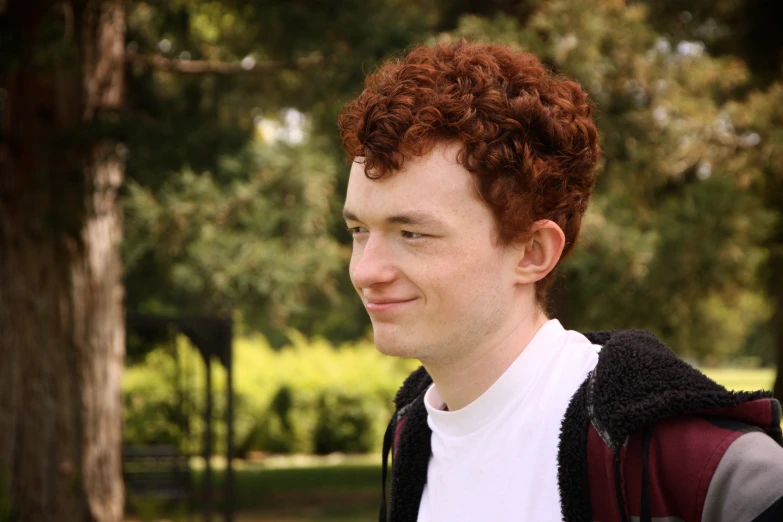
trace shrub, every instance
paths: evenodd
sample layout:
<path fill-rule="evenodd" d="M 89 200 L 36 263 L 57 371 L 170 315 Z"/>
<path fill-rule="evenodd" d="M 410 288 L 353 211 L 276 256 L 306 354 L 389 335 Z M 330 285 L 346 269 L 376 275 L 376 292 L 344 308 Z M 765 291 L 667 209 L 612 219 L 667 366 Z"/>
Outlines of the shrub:
<path fill-rule="evenodd" d="M 316 415 L 312 394 L 283 385 L 274 396 L 266 412 L 260 416 L 260 427 L 255 445 L 251 443 L 250 447 L 256 446 L 256 449 L 276 453 L 312 453 L 312 446 L 313 432 L 315 427 Z"/>
<path fill-rule="evenodd" d="M 126 443 L 135 444 L 176 444 L 185 449 L 183 438 L 186 434 L 185 424 L 187 408 L 183 407 L 182 398 L 175 379 L 176 369 L 176 360 L 168 347 L 161 347 L 149 353 L 142 364 L 127 368 L 124 375 L 123 385 L 124 399 L 124 419 L 123 438 Z"/>
<path fill-rule="evenodd" d="M 336 452 L 359 453 L 379 450 L 385 428 L 393 410 L 392 397 L 407 374 L 418 365 L 414 362 L 390 358 L 379 354 L 370 342 L 347 343 L 336 347 L 321 338 L 309 339 L 293 331 L 290 335 L 291 344 L 278 351 L 273 350 L 264 337 L 257 335 L 238 338 L 234 340 L 235 442 L 237 457 L 252 451 L 271 453 L 327 453 Z M 175 348 L 163 346 L 149 353 L 143 362 L 127 369 L 123 386 L 126 406 L 124 439 L 126 443 L 176 443 L 183 452 L 200 453 L 202 443 L 205 375 L 203 359 L 184 337 L 178 337 Z M 224 451 L 225 431 L 225 371 L 214 361 L 213 366 L 213 426 L 216 453 Z M 180 357 L 180 364 L 176 363 L 175 353 Z"/>
<path fill-rule="evenodd" d="M 372 451 L 378 438 L 378 412 L 382 411 L 386 413 L 382 403 L 371 395 L 352 394 L 336 390 L 327 390 L 321 395 L 318 405 L 318 414 L 313 437 L 314 453 L 321 454 L 328 454 L 333 452 L 356 453 L 366 453 Z"/>

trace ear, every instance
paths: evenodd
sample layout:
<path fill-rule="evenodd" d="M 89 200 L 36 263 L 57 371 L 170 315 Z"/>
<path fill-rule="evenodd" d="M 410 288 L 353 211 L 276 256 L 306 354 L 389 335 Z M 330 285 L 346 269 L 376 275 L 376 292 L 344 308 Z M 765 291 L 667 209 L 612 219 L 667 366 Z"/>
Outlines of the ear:
<path fill-rule="evenodd" d="M 518 248 L 520 256 L 516 269 L 517 283 L 526 284 L 534 283 L 542 279 L 556 267 L 562 254 L 565 243 L 565 237 L 561 228 L 551 220 L 542 220 L 534 223 L 531 228 L 532 236 L 530 240 Z"/>

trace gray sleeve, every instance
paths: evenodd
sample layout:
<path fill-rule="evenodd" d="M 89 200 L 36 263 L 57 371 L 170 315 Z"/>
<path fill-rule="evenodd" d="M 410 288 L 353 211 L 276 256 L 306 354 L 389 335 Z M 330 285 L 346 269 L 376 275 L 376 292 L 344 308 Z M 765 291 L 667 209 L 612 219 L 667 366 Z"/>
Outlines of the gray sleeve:
<path fill-rule="evenodd" d="M 761 432 L 751 432 L 742 435 L 731 444 L 718 465 L 708 489 L 702 516 L 702 522 L 755 522 L 783 520 L 783 447 L 779 446 L 772 438 Z"/>

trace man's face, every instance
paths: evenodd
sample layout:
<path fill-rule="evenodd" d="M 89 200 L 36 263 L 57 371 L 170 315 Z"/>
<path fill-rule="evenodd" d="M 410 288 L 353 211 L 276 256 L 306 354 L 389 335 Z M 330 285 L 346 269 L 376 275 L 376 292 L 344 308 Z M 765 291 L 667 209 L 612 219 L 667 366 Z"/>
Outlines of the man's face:
<path fill-rule="evenodd" d="M 354 163 L 350 173 L 345 209 L 346 222 L 354 237 L 349 275 L 372 320 L 376 347 L 383 353 L 433 362 L 478 349 L 497 335 L 509 318 L 516 284 L 514 277 L 517 258 L 514 249 L 497 246 L 494 219 L 488 207 L 480 201 L 473 186 L 470 173 L 456 162 L 457 146 L 437 146 L 429 155 L 407 161 L 404 169 L 381 181 L 367 179 L 362 164 Z"/>

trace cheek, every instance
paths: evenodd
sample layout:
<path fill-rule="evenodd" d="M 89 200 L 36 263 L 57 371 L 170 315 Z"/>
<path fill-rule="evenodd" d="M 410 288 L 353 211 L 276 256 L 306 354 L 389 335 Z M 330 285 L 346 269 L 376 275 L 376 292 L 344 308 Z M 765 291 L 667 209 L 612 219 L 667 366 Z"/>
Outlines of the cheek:
<path fill-rule="evenodd" d="M 494 259 L 487 259 L 486 256 L 477 255 L 476 251 L 468 248 L 449 256 L 433 267 L 429 279 L 432 283 L 446 299 L 457 306 L 461 306 L 486 293 L 489 287 L 497 283 L 500 268 Z"/>
<path fill-rule="evenodd" d="M 452 262 L 444 266 L 444 281 L 448 279 L 448 286 L 461 295 L 454 297 L 460 301 L 468 301 L 474 299 L 480 300 L 489 294 L 495 295 L 505 284 L 505 273 L 508 269 L 507 262 L 495 249 L 483 244 L 479 244 L 462 251 L 460 256 Z"/>
<path fill-rule="evenodd" d="M 360 255 L 355 245 L 352 250 L 349 262 L 349 277 L 355 288 L 356 284 L 354 275 L 355 271 L 355 267 L 358 262 L 360 258 Z"/>

